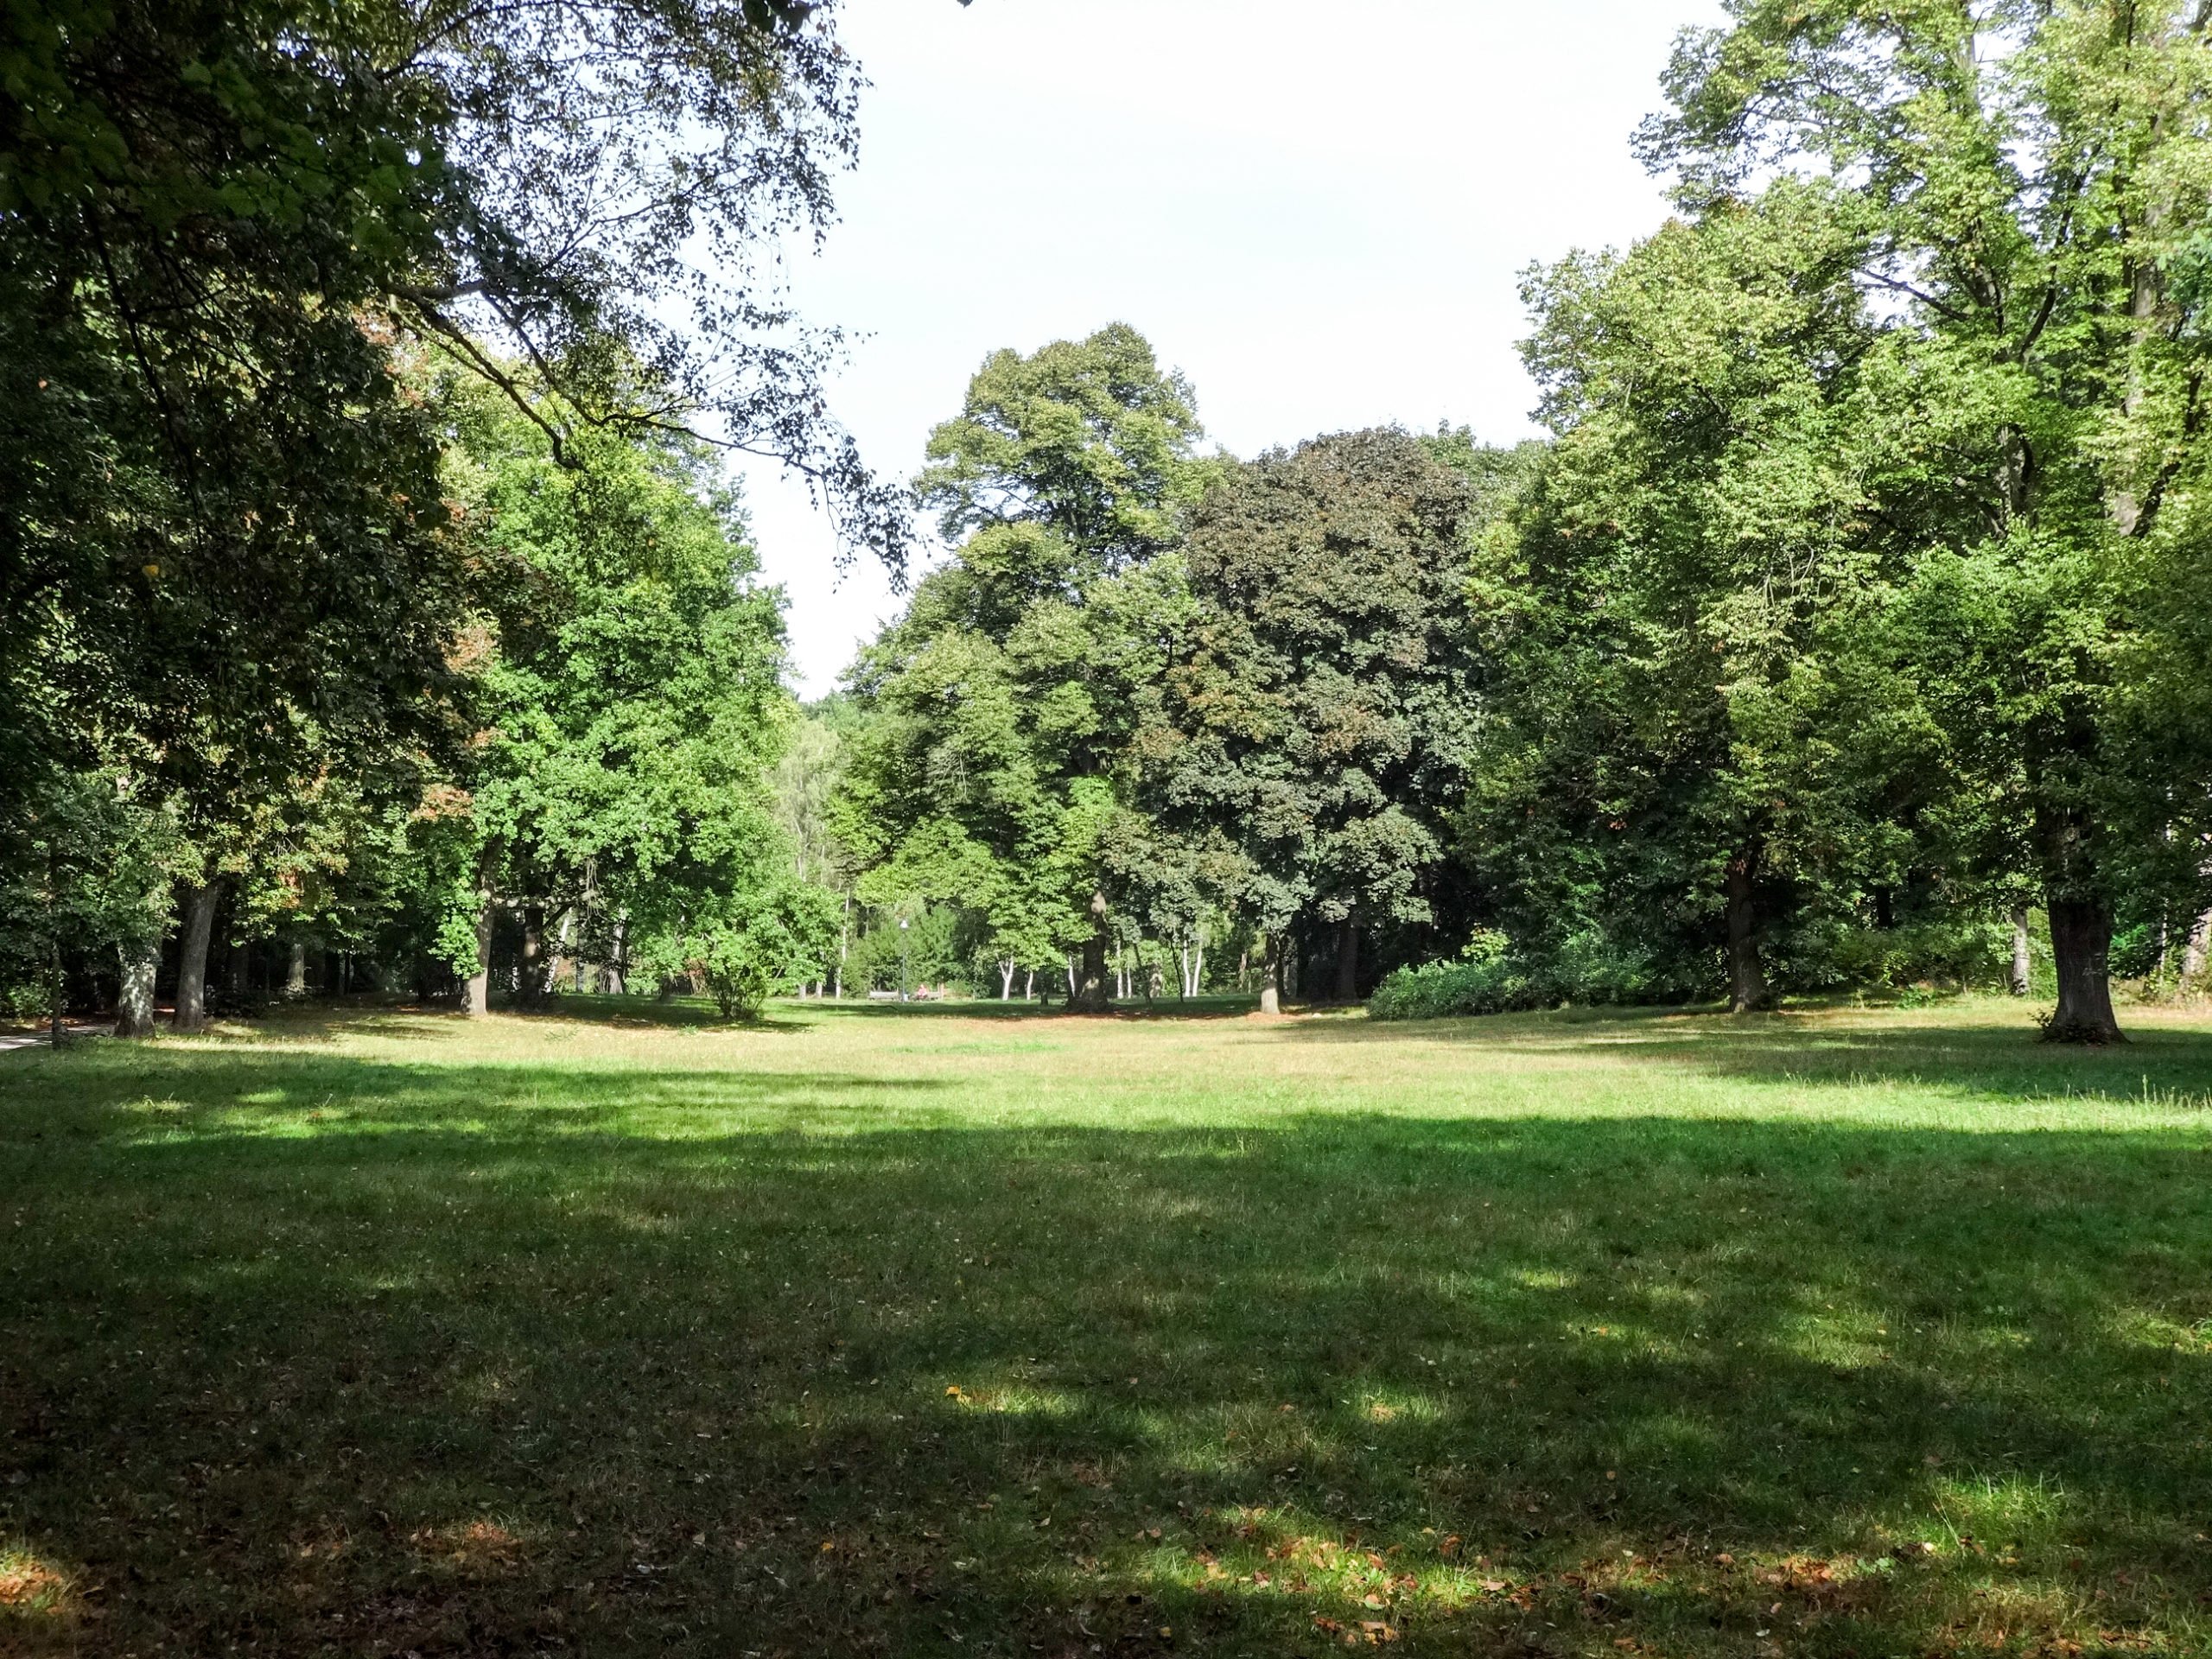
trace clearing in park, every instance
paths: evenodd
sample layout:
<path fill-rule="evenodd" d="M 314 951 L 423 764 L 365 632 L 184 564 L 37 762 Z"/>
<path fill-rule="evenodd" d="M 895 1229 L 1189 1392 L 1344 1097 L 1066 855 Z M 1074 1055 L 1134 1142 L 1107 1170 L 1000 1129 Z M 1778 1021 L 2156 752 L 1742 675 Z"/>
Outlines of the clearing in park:
<path fill-rule="evenodd" d="M 1970 1001 L 1936 1009 L 1727 1016 L 1564 1014 L 1395 1027 L 1347 1015 L 1262 1022 L 1230 1006 L 1178 1017 L 1082 1020 L 950 1008 L 778 1007 L 750 1027 L 569 1002 L 560 1014 L 480 1022 L 397 1011 L 299 1017 L 196 1039 L 0 1056 L 0 1642 L 6 1654 L 1308 1655 L 1391 1643 L 1399 1653 L 1705 1656 L 2201 1654 L 2212 1649 L 2212 1020 L 2145 1011 L 2124 1050 L 2038 1046 L 2014 1004 Z"/>

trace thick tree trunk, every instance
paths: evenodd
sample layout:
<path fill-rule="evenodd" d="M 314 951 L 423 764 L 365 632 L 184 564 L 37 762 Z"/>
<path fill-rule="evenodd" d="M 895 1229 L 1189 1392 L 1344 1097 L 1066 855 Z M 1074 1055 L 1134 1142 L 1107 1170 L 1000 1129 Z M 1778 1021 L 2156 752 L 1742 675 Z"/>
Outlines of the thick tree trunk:
<path fill-rule="evenodd" d="M 543 916 L 541 906 L 526 906 L 521 911 L 523 938 L 518 982 L 520 999 L 526 1007 L 537 1007 L 545 1001 L 546 974 Z"/>
<path fill-rule="evenodd" d="M 2049 914 L 2059 996 L 2057 1008 L 2045 1027 L 2045 1037 L 2053 1041 L 2101 1044 L 2125 1041 L 2117 1024 L 2110 997 L 2108 955 L 2113 925 L 2108 906 L 2099 899 L 2053 899 L 2049 901 Z"/>
<path fill-rule="evenodd" d="M 1108 954 L 1109 940 L 1107 926 L 1108 903 L 1103 892 L 1095 892 L 1089 906 L 1094 931 L 1084 944 L 1077 982 L 1073 988 L 1071 1000 L 1072 1007 L 1092 1012 L 1103 1012 L 1110 1007 L 1108 975 Z"/>
<path fill-rule="evenodd" d="M 149 944 L 119 946 L 121 977 L 115 1033 L 119 1038 L 144 1038 L 151 1035 L 155 1028 L 155 988 L 160 957 L 158 942 Z"/>
<path fill-rule="evenodd" d="M 1727 954 L 1732 1013 L 1745 1014 L 1767 1008 L 1771 999 L 1759 951 L 1759 920 L 1756 893 L 1758 852 L 1755 848 L 1730 858 L 1726 873 Z"/>
<path fill-rule="evenodd" d="M 207 959 L 214 920 L 221 894 L 220 882 L 212 881 L 192 890 L 186 899 L 181 942 L 176 996 L 175 1028 L 181 1032 L 200 1032 L 207 1026 L 206 990 Z"/>
<path fill-rule="evenodd" d="M 465 1010 L 471 1018 L 487 1015 L 493 917 L 493 902 L 488 894 L 480 895 L 474 928 L 476 951 L 474 970 L 467 981 Z"/>
<path fill-rule="evenodd" d="M 1070 999 L 1071 1007 L 1090 1012 L 1104 1012 L 1111 1007 L 1111 1001 L 1107 958 L 1108 942 L 1101 936 L 1086 941 L 1074 974 Z"/>
<path fill-rule="evenodd" d="M 1358 992 L 1360 935 L 1357 912 L 1347 914 L 1341 925 L 1337 960 L 1336 1001 L 1348 1005 L 1357 1001 Z"/>
<path fill-rule="evenodd" d="M 1025 969 L 1025 1002 L 1034 1001 L 1034 988 L 1035 971 L 1033 966 Z"/>
<path fill-rule="evenodd" d="M 287 977 L 284 994 L 289 1000 L 304 999 L 308 993 L 307 954 L 304 942 L 295 938 L 289 944 Z"/>
<path fill-rule="evenodd" d="M 1279 1015 L 1281 1010 L 1281 993 L 1283 940 L 1280 934 L 1270 934 L 1262 970 L 1261 1013 L 1266 1015 Z"/>
<path fill-rule="evenodd" d="M 2012 995 L 2024 998 L 2030 994 L 2032 983 L 2032 952 L 2027 912 L 2024 906 L 2016 906 L 2012 912 L 2012 938 L 2009 986 Z"/>
<path fill-rule="evenodd" d="M 1001 1002 L 1011 1001 L 1011 983 L 1016 969 L 1016 963 L 1010 959 L 1001 961 L 999 965 L 1001 974 Z"/>

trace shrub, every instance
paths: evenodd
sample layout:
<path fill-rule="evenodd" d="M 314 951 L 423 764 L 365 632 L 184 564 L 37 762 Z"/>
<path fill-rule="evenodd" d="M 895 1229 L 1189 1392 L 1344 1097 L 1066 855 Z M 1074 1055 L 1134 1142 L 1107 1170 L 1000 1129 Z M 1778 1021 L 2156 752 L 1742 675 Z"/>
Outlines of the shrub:
<path fill-rule="evenodd" d="M 1385 979 L 1369 1002 L 1371 1017 L 1388 1020 L 1476 1015 L 1550 1007 L 1570 1002 L 1595 1005 L 1630 1003 L 1694 995 L 1695 988 L 1671 982 L 1657 970 L 1649 952 L 1624 945 L 1592 929 L 1565 938 L 1548 957 L 1517 950 L 1497 931 L 1478 929 L 1459 960 L 1400 968 Z"/>
<path fill-rule="evenodd" d="M 2003 988 L 2009 977 L 2012 938 L 2008 919 L 1965 914 L 1911 922 L 1891 929 L 1847 926 L 1821 942 L 1832 981 L 1848 986 L 1903 990 L 1923 987 L 1944 990 Z"/>
<path fill-rule="evenodd" d="M 1402 967 L 1388 976 L 1369 1001 L 1371 1017 L 1386 1020 L 1434 1018 L 1489 1014 L 1548 1006 L 1558 999 L 1520 965 L 1502 934 L 1478 929 L 1459 960 Z"/>

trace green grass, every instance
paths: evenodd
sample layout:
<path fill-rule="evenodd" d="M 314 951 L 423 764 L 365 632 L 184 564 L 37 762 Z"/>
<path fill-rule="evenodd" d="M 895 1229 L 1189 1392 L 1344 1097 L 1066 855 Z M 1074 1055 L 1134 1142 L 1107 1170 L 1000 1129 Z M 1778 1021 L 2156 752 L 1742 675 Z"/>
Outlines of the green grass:
<path fill-rule="evenodd" d="M 714 1028 L 695 1010 L 461 1020 L 406 1013 L 300 1018 L 190 1040 L 0 1056 L 0 1653 L 1312 1655 L 1391 1641 L 1402 1654 L 1847 1656 L 2212 1652 L 2212 1021 L 2139 1013 L 2132 1047 L 2091 1053 L 2038 1046 L 2018 1006 L 1986 1001 L 1910 1013 L 1529 1018 L 1386 1027 L 1358 1019 L 1077 1020 L 968 1007 L 779 1008 L 758 1028 Z"/>

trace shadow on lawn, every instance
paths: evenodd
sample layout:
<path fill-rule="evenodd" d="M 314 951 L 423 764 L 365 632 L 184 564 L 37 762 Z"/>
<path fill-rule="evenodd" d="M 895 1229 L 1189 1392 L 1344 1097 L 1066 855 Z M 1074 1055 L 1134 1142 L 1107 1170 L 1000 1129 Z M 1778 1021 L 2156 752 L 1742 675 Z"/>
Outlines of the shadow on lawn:
<path fill-rule="evenodd" d="M 2103 1049 L 2044 1043 L 2028 1020 L 1912 1027 L 1866 1023 L 1840 1011 L 1744 1017 L 1675 1009 L 1598 1012 L 1587 1011 L 1429 1022 L 1318 1020 L 1293 1021 L 1283 1031 L 1291 1041 L 1344 1045 L 1414 1043 L 1601 1058 L 1764 1084 L 1885 1084 L 1922 1087 L 1976 1100 L 2103 1099 L 2133 1104 L 2212 1106 L 2212 1030 L 2137 1026 L 2127 1044 Z"/>
<path fill-rule="evenodd" d="M 927 1110 L 933 1085 L 779 1073 L 609 1074 L 559 1120 L 486 1116 L 505 1074 L 213 1052 L 163 1078 L 181 1120 L 149 1134 L 143 1080 L 101 1071 L 38 1113 L 0 1103 L 0 1228 L 14 1244 L 0 1322 L 0 1581 L 48 1584 L 0 1603 L 0 1648 L 356 1654 L 1313 1653 L 1391 1640 L 1407 1653 L 1853 1654 L 2203 1650 L 2212 1397 L 2212 1122 L 2204 1135 L 1969 1134 L 1752 1122 L 1306 1118 L 1274 1130 L 913 1128 L 649 1138 L 635 1112 L 664 1097 L 773 1108 L 802 1123 L 831 1095 Z M 315 1120 L 309 1102 L 346 1092 L 375 1109 Z"/>

